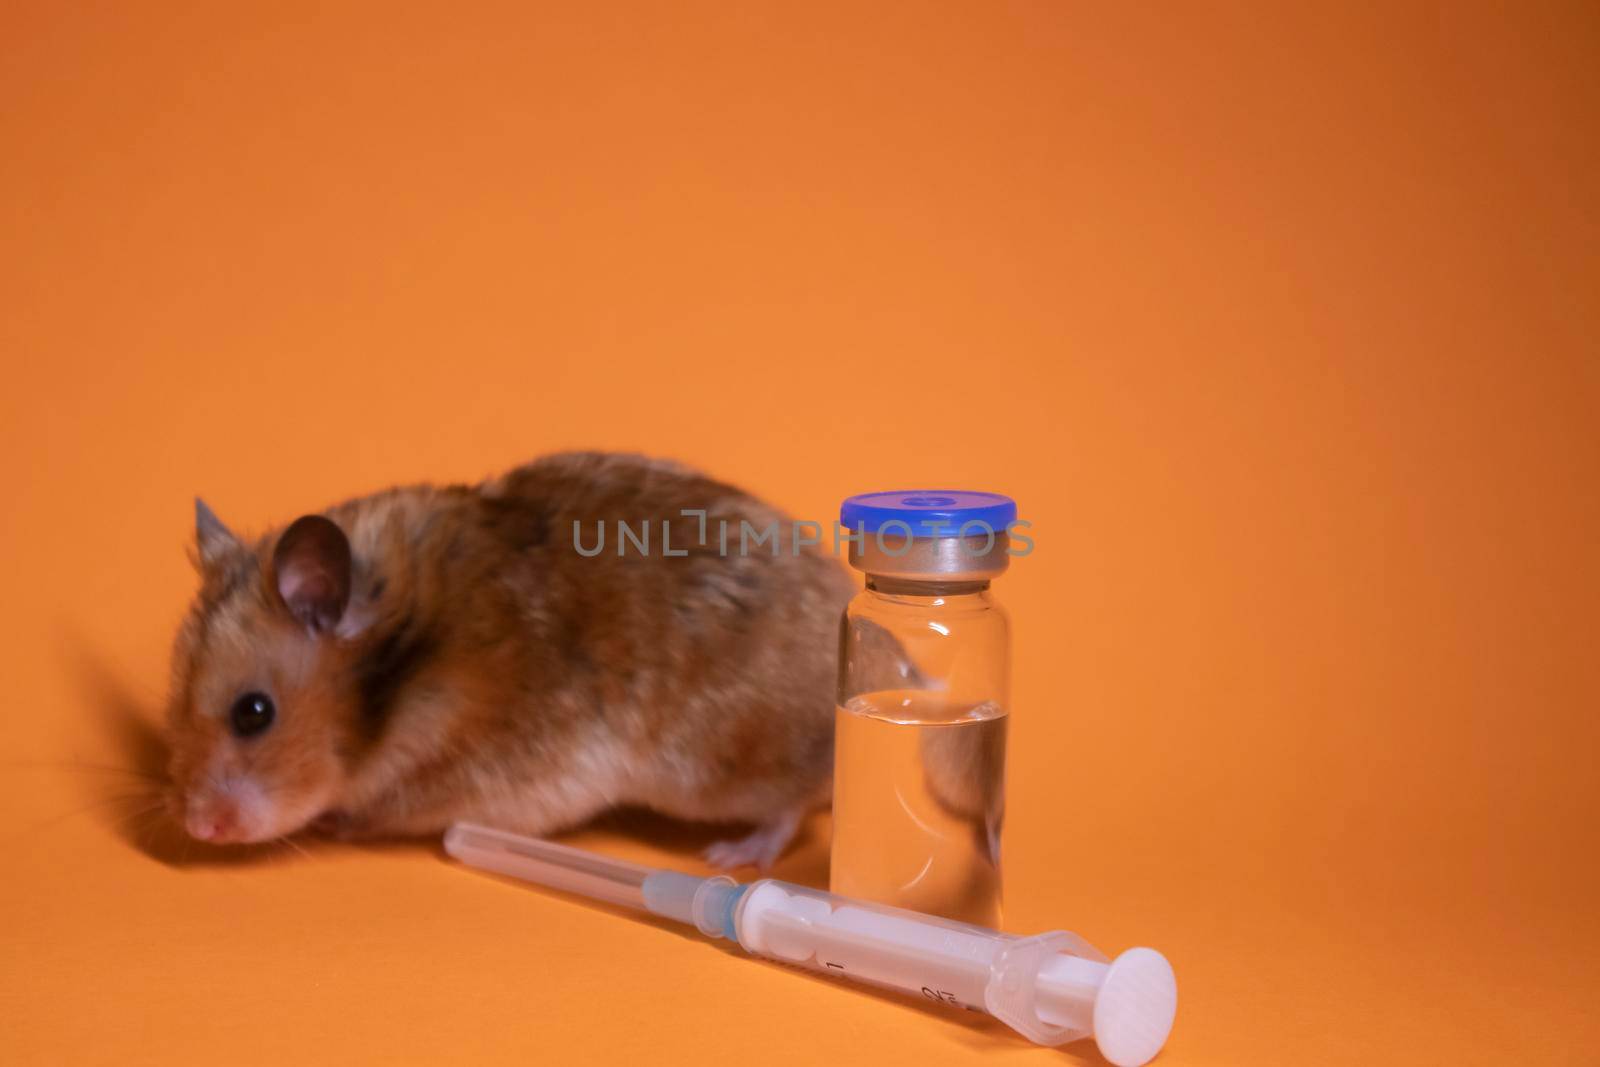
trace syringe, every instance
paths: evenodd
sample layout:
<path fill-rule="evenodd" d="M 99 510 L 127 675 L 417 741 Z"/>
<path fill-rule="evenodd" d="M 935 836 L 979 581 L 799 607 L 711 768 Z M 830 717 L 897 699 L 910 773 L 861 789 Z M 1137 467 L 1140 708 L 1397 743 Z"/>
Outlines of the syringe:
<path fill-rule="evenodd" d="M 1057 1045 L 1093 1035 L 1104 1058 L 1119 1067 L 1138 1067 L 1158 1054 L 1170 1031 L 1176 1009 L 1176 980 L 1167 959 L 1151 948 L 1132 948 L 1111 961 L 1076 935 L 1062 931 L 1024 937 L 849 898 L 769 878 L 742 885 L 725 876 L 705 878 L 640 865 L 565 846 L 461 822 L 445 833 L 446 852 L 472 866 L 601 901 L 632 907 L 696 926 L 705 935 L 734 940 L 749 952 L 829 975 L 898 990 L 946 1005 L 988 1012 L 1038 1044 Z"/>

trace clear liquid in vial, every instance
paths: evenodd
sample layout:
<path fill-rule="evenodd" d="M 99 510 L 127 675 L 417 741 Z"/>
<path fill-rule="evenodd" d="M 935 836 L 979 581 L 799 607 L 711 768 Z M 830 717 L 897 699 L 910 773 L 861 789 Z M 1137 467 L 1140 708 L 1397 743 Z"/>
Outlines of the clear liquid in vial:
<path fill-rule="evenodd" d="M 888 690 L 856 696 L 837 709 L 831 885 L 833 892 L 999 929 L 1001 900 L 1000 841 L 1004 807 L 1006 711 L 993 702 L 959 704 L 934 691 Z"/>

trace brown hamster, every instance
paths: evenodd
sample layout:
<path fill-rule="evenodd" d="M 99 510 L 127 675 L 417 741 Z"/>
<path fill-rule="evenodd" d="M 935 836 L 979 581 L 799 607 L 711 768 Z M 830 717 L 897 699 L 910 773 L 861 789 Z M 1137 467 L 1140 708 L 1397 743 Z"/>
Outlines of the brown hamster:
<path fill-rule="evenodd" d="M 463 818 L 538 835 L 569 827 L 613 806 L 634 804 L 686 819 L 756 822 L 752 836 L 711 847 L 707 857 L 720 865 L 768 864 L 781 852 L 807 809 L 826 800 L 830 784 L 838 621 L 855 584 L 839 562 L 808 546 L 796 551 L 789 517 L 742 492 L 672 463 L 625 454 L 554 454 L 476 486 L 398 488 L 343 503 L 250 542 L 239 539 L 197 500 L 197 560 L 203 584 L 176 641 L 169 719 L 173 813 L 193 837 L 218 843 L 265 841 L 317 824 L 347 836 L 430 835 Z M 755 541 L 775 522 L 778 540 Z M 637 542 L 648 524 L 648 552 Z M 618 519 L 635 535 L 624 542 Z"/>

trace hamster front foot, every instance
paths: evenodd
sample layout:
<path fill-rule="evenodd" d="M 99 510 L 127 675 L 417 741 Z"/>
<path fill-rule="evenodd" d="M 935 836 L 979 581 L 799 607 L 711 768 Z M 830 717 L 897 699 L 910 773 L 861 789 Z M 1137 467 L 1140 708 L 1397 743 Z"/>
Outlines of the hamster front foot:
<path fill-rule="evenodd" d="M 367 821 L 359 818 L 346 811 L 331 809 L 318 816 L 309 823 L 308 827 L 313 833 L 340 841 L 353 841 L 374 836 Z"/>
<path fill-rule="evenodd" d="M 704 850 L 703 857 L 710 864 L 724 870 L 748 866 L 754 866 L 764 871 L 770 868 L 793 840 L 805 813 L 805 808 L 796 807 L 781 812 L 774 818 L 760 825 L 750 834 L 742 838 L 716 842 Z"/>

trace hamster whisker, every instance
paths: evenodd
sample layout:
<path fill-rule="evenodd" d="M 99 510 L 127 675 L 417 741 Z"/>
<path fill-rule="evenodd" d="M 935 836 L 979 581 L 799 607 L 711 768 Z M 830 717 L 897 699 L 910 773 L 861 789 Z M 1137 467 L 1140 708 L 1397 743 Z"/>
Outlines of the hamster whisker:
<path fill-rule="evenodd" d="M 142 813 L 131 821 L 131 827 L 137 828 L 139 847 L 148 853 L 152 837 L 159 829 L 161 824 L 159 805 Z"/>
<path fill-rule="evenodd" d="M 150 801 L 156 795 L 152 792 L 127 793 L 100 797 L 88 803 L 47 818 L 37 824 L 19 829 L 12 834 L 0 837 L 0 841 L 12 841 L 33 834 L 41 832 L 77 816 L 117 805 L 141 801 Z M 158 798 L 153 804 L 158 806 L 161 802 Z"/>
<path fill-rule="evenodd" d="M 275 840 L 289 847 L 307 859 L 311 859 L 311 852 L 300 844 L 294 841 L 288 835 L 283 835 L 276 838 Z"/>
<path fill-rule="evenodd" d="M 157 800 L 144 807 L 131 812 L 122 814 L 113 820 L 112 827 L 119 827 L 131 825 L 142 825 L 148 822 L 151 816 L 161 811 L 164 806 L 164 801 Z"/>
<path fill-rule="evenodd" d="M 4 761 L 0 766 L 28 770 L 63 770 L 87 773 L 96 773 L 117 774 L 131 776 L 154 782 L 165 782 L 165 776 L 133 768 L 107 765 L 71 762 L 35 761 Z"/>

